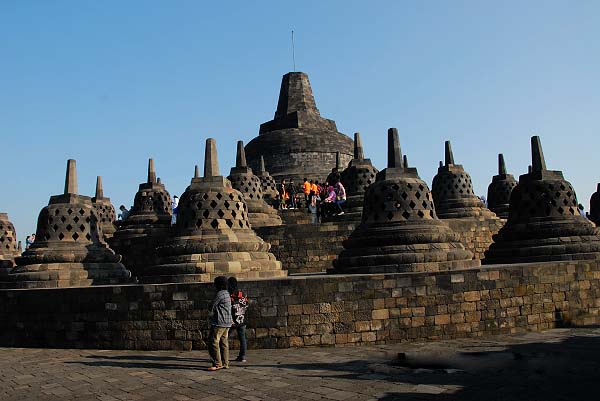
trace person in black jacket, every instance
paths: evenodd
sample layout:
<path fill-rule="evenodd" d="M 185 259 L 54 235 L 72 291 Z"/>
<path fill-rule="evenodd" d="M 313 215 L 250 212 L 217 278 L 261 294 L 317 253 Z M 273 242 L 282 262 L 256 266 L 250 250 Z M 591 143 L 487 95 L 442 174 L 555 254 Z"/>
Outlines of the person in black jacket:
<path fill-rule="evenodd" d="M 240 344 L 239 354 L 235 361 L 242 362 L 246 362 L 247 341 L 245 332 L 246 326 L 246 313 L 248 306 L 248 297 L 240 290 L 238 290 L 238 283 L 236 277 L 230 277 L 228 280 L 228 291 L 231 297 L 231 305 L 232 309 L 231 313 L 233 322 L 232 328 L 235 328 Z"/>

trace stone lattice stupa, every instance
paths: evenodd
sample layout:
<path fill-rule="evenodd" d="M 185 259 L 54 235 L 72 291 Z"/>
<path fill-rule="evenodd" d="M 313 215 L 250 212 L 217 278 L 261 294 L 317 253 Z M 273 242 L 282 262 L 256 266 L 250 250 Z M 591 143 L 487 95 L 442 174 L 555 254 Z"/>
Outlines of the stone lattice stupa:
<path fill-rule="evenodd" d="M 498 154 L 498 174 L 493 177 L 492 181 L 489 185 L 487 195 L 488 208 L 500 218 L 506 219 L 508 216 L 510 197 L 512 191 L 517 184 L 517 182 L 513 176 L 513 175 L 507 173 L 503 154 Z"/>
<path fill-rule="evenodd" d="M 97 213 L 90 197 L 78 195 L 77 190 L 76 160 L 68 160 L 64 194 L 52 196 L 48 205 L 41 210 L 38 219 L 35 242 L 19 257 L 15 259 L 17 265 L 8 276 L 8 281 L 16 288 L 37 288 L 83 286 L 102 284 L 116 284 L 130 281 L 130 273 L 120 262 L 121 256 L 113 252 L 104 241 Z"/>
<path fill-rule="evenodd" d="M 282 179 L 293 179 L 300 184 L 305 177 L 311 180 L 318 180 L 322 182 L 335 165 L 335 152 L 340 151 L 341 165 L 345 166 L 352 159 L 352 139 L 337 131 L 336 123 L 332 120 L 322 118 L 316 106 L 308 76 L 301 72 L 291 72 L 283 76 L 277 108 L 274 119 L 261 125 L 259 132 L 259 136 L 250 141 L 245 148 L 249 166 L 255 170 L 259 168 L 260 158 L 263 154 L 270 173 L 278 183 Z"/>
<path fill-rule="evenodd" d="M 142 269 L 147 266 L 155 264 L 157 256 L 156 249 L 168 236 L 171 230 L 172 208 L 171 198 L 165 187 L 157 177 L 153 159 L 149 159 L 148 166 L 147 181 L 140 184 L 134 199 L 134 203 L 126 219 L 120 222 L 118 229 L 110 240 L 110 246 L 123 256 L 123 262 L 136 276 L 143 274 Z"/>
<path fill-rule="evenodd" d="M 258 170 L 256 174 L 260 180 L 264 199 L 268 203 L 272 204 L 279 195 L 276 184 L 275 180 L 266 169 L 263 155 L 260 156 L 260 161 Z"/>
<path fill-rule="evenodd" d="M 376 175 L 378 171 L 372 164 L 370 159 L 365 159 L 361 138 L 359 133 L 354 133 L 354 156 L 346 169 L 341 172 L 341 181 L 344 186 L 346 191 L 347 201 L 343 206 L 345 213 L 344 218 L 349 219 L 355 219 L 360 220 L 363 208 L 364 196 L 368 188 L 375 180 Z"/>
<path fill-rule="evenodd" d="M 262 240 L 252 229 L 248 219 L 248 208 L 242 193 L 232 188 L 230 181 L 219 174 L 215 139 L 208 138 L 206 143 L 204 173 L 204 177 L 192 179 L 191 183 L 181 197 L 178 208 L 178 216 L 174 231 L 174 236 L 158 249 L 160 257 L 157 264 L 144 270 L 144 276 L 138 278 L 143 282 L 186 282 L 209 281 L 220 275 L 235 276 L 239 278 L 264 278 L 281 277 L 287 275 L 273 254 L 269 253 L 270 245 Z"/>
<path fill-rule="evenodd" d="M 6 275 L 14 266 L 14 258 L 20 255 L 15 227 L 9 219 L 7 213 L 0 213 L 0 276 Z"/>
<path fill-rule="evenodd" d="M 539 136 L 535 136 L 531 138 L 532 156 L 532 163 L 530 172 L 519 177 L 518 185 L 513 189 L 510 201 L 509 214 L 506 224 L 494 237 L 494 242 L 486 253 L 485 264 L 518 263 L 588 259 L 593 260 L 600 260 L 600 229 L 579 213 L 577 197 L 571 184 L 565 180 L 561 171 L 547 170 Z"/>
<path fill-rule="evenodd" d="M 590 201 L 590 211 L 588 214 L 588 218 L 598 226 L 600 226 L 600 183 L 597 186 L 597 191 L 591 196 Z"/>
<path fill-rule="evenodd" d="M 388 131 L 388 167 L 377 174 L 375 182 L 369 186 L 366 192 L 361 224 L 344 243 L 344 249 L 334 263 L 336 272 L 351 273 L 370 273 L 453 270 L 479 266 L 481 262 L 472 259 L 472 255 L 459 241 L 458 235 L 451 230 L 446 224 L 437 218 L 432 196 L 426 183 L 419 177 L 416 169 L 404 167 L 397 130 L 393 128 Z"/>
<path fill-rule="evenodd" d="M 244 148 L 243 141 L 238 141 L 237 146 L 236 163 L 236 167 L 231 168 L 228 178 L 231 182 L 233 188 L 241 192 L 244 197 L 248 210 L 248 219 L 253 228 L 282 225 L 282 221 L 276 210 L 264 201 L 261 181 L 259 177 L 253 174 L 252 169 L 247 166 Z"/>
<path fill-rule="evenodd" d="M 111 202 L 110 198 L 104 197 L 102 178 L 101 176 L 97 176 L 95 195 L 92 199 L 92 203 L 96 209 L 105 241 L 112 238 L 116 230 L 115 223 L 116 219 L 116 215 L 114 207 Z"/>

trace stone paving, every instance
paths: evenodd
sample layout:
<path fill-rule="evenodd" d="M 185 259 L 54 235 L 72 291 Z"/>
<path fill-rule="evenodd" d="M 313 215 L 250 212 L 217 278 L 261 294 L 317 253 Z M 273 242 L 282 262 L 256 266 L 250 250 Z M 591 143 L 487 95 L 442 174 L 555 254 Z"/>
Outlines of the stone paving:
<path fill-rule="evenodd" d="M 600 377 L 600 328 L 578 328 L 574 329 L 556 329 L 538 333 L 436 342 L 363 347 L 313 348 L 274 350 L 250 350 L 247 364 L 232 362 L 230 370 L 207 372 L 208 360 L 206 352 L 145 352 L 110 350 L 0 349 L 0 400 L 198 400 L 213 401 L 225 399 L 254 401 L 265 400 L 538 400 L 598 399 L 597 384 Z"/>

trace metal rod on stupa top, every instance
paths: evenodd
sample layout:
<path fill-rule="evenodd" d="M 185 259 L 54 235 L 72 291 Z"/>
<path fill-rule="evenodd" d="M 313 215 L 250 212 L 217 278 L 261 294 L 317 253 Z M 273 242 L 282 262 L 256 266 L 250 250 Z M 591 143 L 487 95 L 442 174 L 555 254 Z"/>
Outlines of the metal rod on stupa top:
<path fill-rule="evenodd" d="M 76 167 L 76 161 L 73 159 L 69 159 L 67 162 L 67 166 L 65 182 L 64 194 L 77 194 L 78 192 L 77 174 Z"/>
<path fill-rule="evenodd" d="M 102 178 L 101 176 L 97 176 L 96 186 L 95 197 L 96 199 L 100 199 L 104 197 L 103 194 L 103 187 Z"/>
<path fill-rule="evenodd" d="M 401 168 L 403 165 L 403 161 L 398 132 L 396 128 L 388 128 L 388 168 Z"/>
<path fill-rule="evenodd" d="M 364 154 L 360 133 L 356 132 L 354 135 L 354 159 L 360 160 L 364 160 Z"/>
<path fill-rule="evenodd" d="M 532 171 L 537 172 L 546 170 L 546 165 L 540 138 L 539 136 L 532 136 L 531 139 L 532 163 Z"/>
<path fill-rule="evenodd" d="M 247 167 L 247 165 L 243 140 L 242 142 L 241 140 L 237 142 L 236 164 L 237 169 L 238 168 L 243 167 Z"/>
<path fill-rule="evenodd" d="M 206 141 L 205 153 L 204 168 L 204 177 L 220 176 L 217 154 L 216 141 L 214 138 L 207 138 Z"/>
<path fill-rule="evenodd" d="M 448 140 L 449 141 L 445 141 L 445 165 L 454 164 L 454 160 L 453 153 L 451 145 L 451 142 Z"/>
<path fill-rule="evenodd" d="M 148 175 L 147 182 L 150 183 L 155 183 L 157 182 L 155 166 L 154 165 L 154 161 L 151 157 L 148 162 Z"/>
<path fill-rule="evenodd" d="M 501 175 L 506 175 L 507 173 L 504 157 L 502 153 L 498 154 L 498 174 Z"/>

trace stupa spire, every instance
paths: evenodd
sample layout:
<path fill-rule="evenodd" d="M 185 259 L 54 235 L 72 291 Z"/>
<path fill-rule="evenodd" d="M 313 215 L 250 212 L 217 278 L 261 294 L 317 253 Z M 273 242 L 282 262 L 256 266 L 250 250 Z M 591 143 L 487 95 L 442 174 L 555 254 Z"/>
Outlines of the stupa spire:
<path fill-rule="evenodd" d="M 156 172 L 154 164 L 154 160 L 151 158 L 150 157 L 148 164 L 148 177 L 147 182 L 150 183 L 156 183 L 157 181 Z"/>
<path fill-rule="evenodd" d="M 405 169 L 409 168 L 408 159 L 407 160 L 407 155 L 403 155 L 403 166 Z"/>
<path fill-rule="evenodd" d="M 308 76 L 304 73 L 300 72 L 291 72 L 283 76 L 280 91 L 277 109 L 275 115 L 275 119 L 283 118 L 287 115 L 296 112 L 309 112 L 319 114 L 314 98 Z"/>
<path fill-rule="evenodd" d="M 360 133 L 356 132 L 354 135 L 354 159 L 361 160 L 365 159 L 364 158 L 364 154 Z"/>
<path fill-rule="evenodd" d="M 237 142 L 236 164 L 236 168 L 247 167 L 247 165 L 243 140 L 242 142 L 241 140 Z"/>
<path fill-rule="evenodd" d="M 200 173 L 199 166 L 197 165 L 195 165 L 194 172 L 194 178 L 200 178 Z"/>
<path fill-rule="evenodd" d="M 96 199 L 100 199 L 104 197 L 103 188 L 102 178 L 101 176 L 97 176 L 96 187 L 95 193 L 95 197 Z"/>
<path fill-rule="evenodd" d="M 454 164 L 454 158 L 452 149 L 450 141 L 445 141 L 445 165 Z"/>
<path fill-rule="evenodd" d="M 220 176 L 219 170 L 218 161 L 217 155 L 216 142 L 214 138 L 207 138 L 206 141 L 205 153 L 204 168 L 204 177 Z"/>
<path fill-rule="evenodd" d="M 403 160 L 401 150 L 398 132 L 396 128 L 389 128 L 388 131 L 388 168 L 402 168 L 403 165 L 402 160 Z"/>
<path fill-rule="evenodd" d="M 498 174 L 501 175 L 506 175 L 507 173 L 506 165 L 505 164 L 504 157 L 502 153 L 498 154 Z"/>
<path fill-rule="evenodd" d="M 266 171 L 264 159 L 263 155 L 260 156 L 259 168 L 258 172 L 259 174 L 263 174 Z"/>
<path fill-rule="evenodd" d="M 64 194 L 78 194 L 78 184 L 77 180 L 76 161 L 73 159 L 69 159 L 67 162 L 67 166 L 65 182 Z"/>
<path fill-rule="evenodd" d="M 541 140 L 539 136 L 532 136 L 531 139 L 532 163 L 532 172 L 540 172 L 546 170 L 546 165 L 541 143 Z"/>

